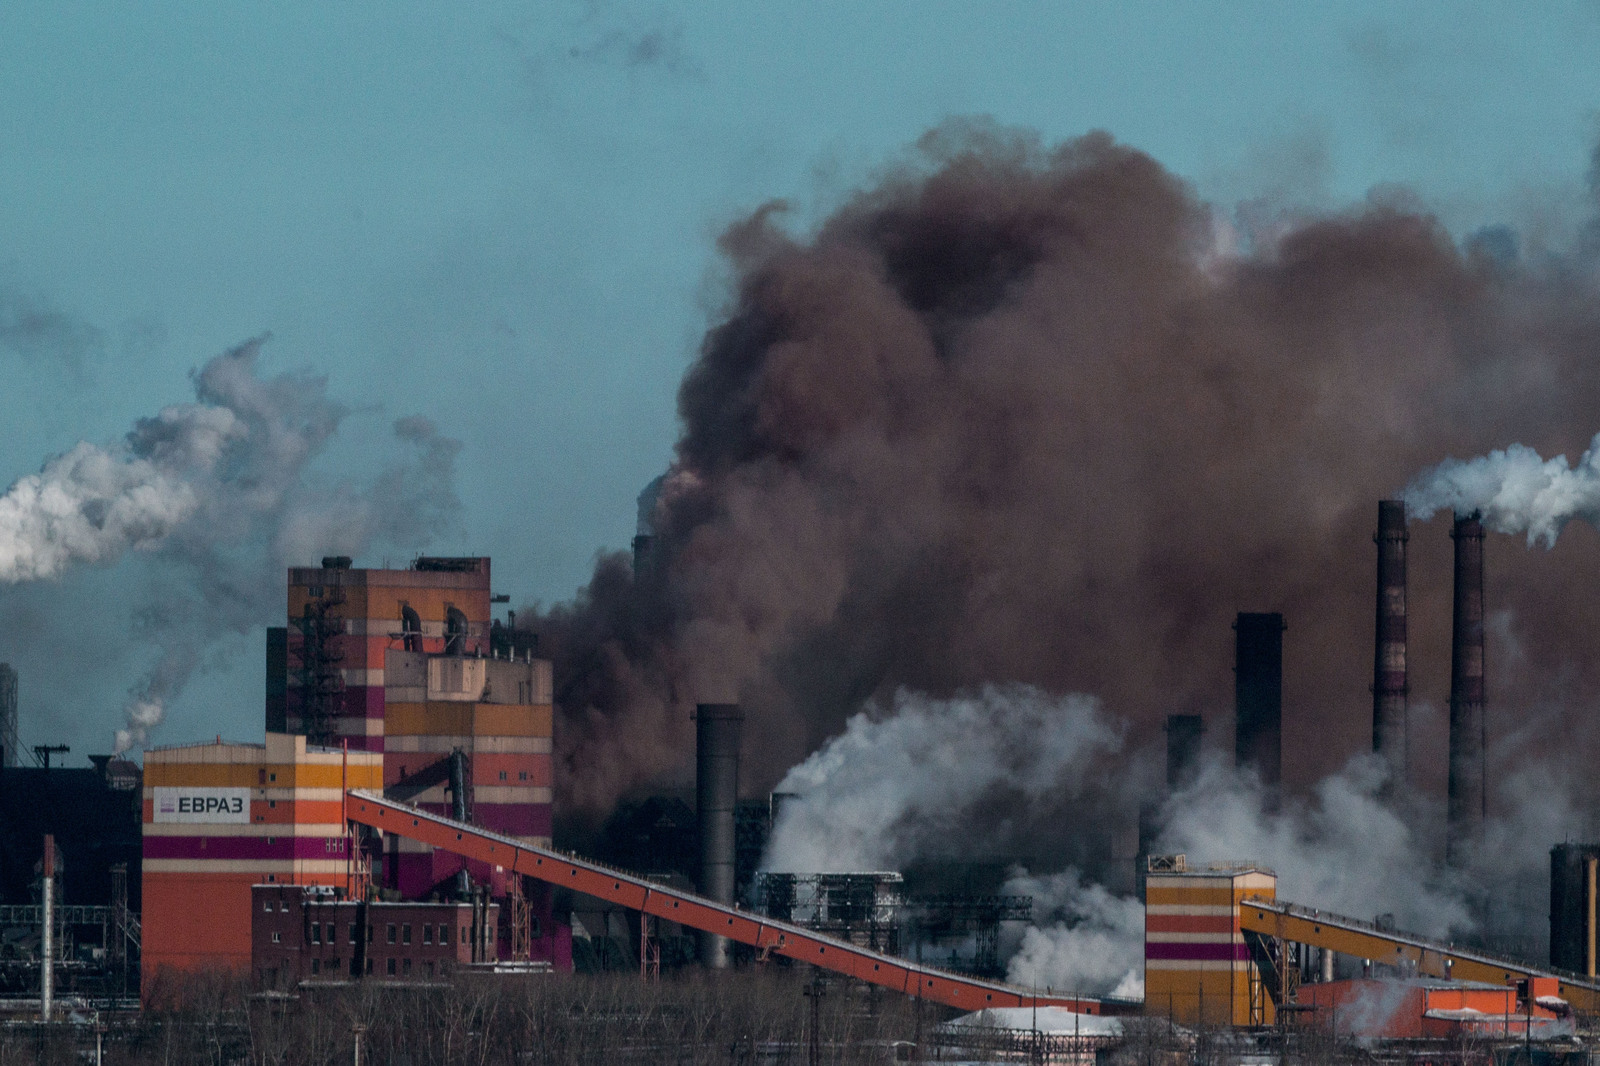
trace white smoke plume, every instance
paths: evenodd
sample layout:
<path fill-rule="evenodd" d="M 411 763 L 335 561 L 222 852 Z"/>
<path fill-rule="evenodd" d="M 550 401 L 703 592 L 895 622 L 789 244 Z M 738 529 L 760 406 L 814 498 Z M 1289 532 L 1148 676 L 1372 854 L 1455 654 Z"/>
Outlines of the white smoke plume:
<path fill-rule="evenodd" d="M 44 463 L 39 473 L 20 478 L 0 498 L 0 582 L 13 583 L 59 577 L 78 565 L 112 565 L 131 551 L 148 557 L 160 576 L 148 596 L 131 596 L 135 631 L 159 652 L 143 681 L 131 691 L 115 745 L 118 752 L 143 744 L 219 637 L 248 632 L 279 612 L 284 566 L 330 554 L 355 554 L 379 542 L 402 549 L 421 548 L 448 524 L 458 505 L 453 489 L 453 467 L 459 446 L 420 416 L 402 418 L 393 425 L 396 440 L 415 457 L 389 465 L 369 484 L 317 484 L 308 471 L 350 411 L 327 395 L 326 379 L 302 372 L 262 378 L 256 364 L 263 336 L 215 357 L 193 373 L 195 398 L 139 420 L 123 439 L 107 446 L 84 442 Z"/>
<path fill-rule="evenodd" d="M 1467 905 L 1466 885 L 1442 871 L 1430 858 L 1432 849 L 1414 834 L 1404 813 L 1381 799 L 1385 769 L 1374 756 L 1360 756 L 1341 772 L 1320 781 L 1307 797 L 1286 800 L 1281 811 L 1273 811 L 1256 779 L 1210 759 L 1192 783 L 1171 796 L 1163 811 L 1165 826 L 1157 842 L 1157 851 L 1186 854 L 1199 861 L 1255 861 L 1278 873 L 1277 896 L 1295 903 L 1368 920 L 1382 914 L 1392 915 L 1399 928 L 1427 936 L 1443 937 L 1473 929 L 1474 919 Z"/>
<path fill-rule="evenodd" d="M 1539 540 L 1551 547 L 1566 524 L 1575 518 L 1600 526 L 1600 436 L 1595 438 L 1573 467 L 1564 454 L 1544 459 L 1532 448 L 1518 443 L 1470 460 L 1450 458 L 1415 478 L 1402 494 L 1413 517 L 1424 521 L 1447 507 L 1460 515 L 1480 511 L 1486 528 L 1503 533 L 1526 533 L 1529 545 Z"/>
<path fill-rule="evenodd" d="M 939 701 L 901 691 L 887 709 L 873 705 L 850 719 L 845 730 L 787 773 L 776 790 L 796 796 L 781 807 L 763 863 L 766 869 L 788 872 L 851 872 L 895 869 L 917 858 L 948 853 L 963 846 L 974 812 L 984 810 L 984 844 L 1010 836 L 1041 801 L 1079 794 L 1099 783 L 1099 772 L 1121 748 L 1121 731 L 1100 714 L 1095 700 L 1081 696 L 1052 697 L 1028 685 L 989 686 L 974 694 Z"/>
<path fill-rule="evenodd" d="M 1018 868 L 1002 887 L 1005 894 L 1033 897 L 1033 924 L 1024 929 L 1019 940 L 1004 942 L 1001 949 L 1010 951 L 1006 980 L 1016 985 L 1089 995 L 1110 995 L 1118 998 L 1143 999 L 1143 966 L 1144 907 L 1140 900 L 1111 893 L 1104 886 L 1088 881 L 1074 868 L 1055 875 L 1034 876 Z"/>
<path fill-rule="evenodd" d="M 1003 892 L 1035 897 L 1033 926 L 1004 939 L 1010 981 L 1090 994 L 1141 994 L 1143 903 L 1097 884 L 1072 864 L 1071 838 L 1106 834 L 1104 811 L 1127 810 L 1143 790 L 1141 753 L 1124 749 L 1121 729 L 1087 696 L 1054 697 L 1027 686 L 999 686 L 947 701 L 900 692 L 888 708 L 873 706 L 850 719 L 844 731 L 789 773 L 778 788 L 797 797 L 782 805 L 763 864 L 766 869 L 800 873 L 894 870 L 928 859 L 969 858 L 1046 836 L 1045 848 L 1058 864 L 1015 869 Z M 1253 861 L 1277 872 L 1280 899 L 1368 920 L 1387 914 L 1402 929 L 1433 937 L 1460 937 L 1478 930 L 1480 918 L 1471 905 L 1476 883 L 1493 884 L 1508 860 L 1497 859 L 1467 874 L 1445 870 L 1434 858 L 1436 847 L 1411 827 L 1427 821 L 1423 813 L 1385 798 L 1383 765 L 1371 756 L 1361 756 L 1302 796 L 1271 803 L 1253 774 L 1238 772 L 1210 755 L 1190 782 L 1171 796 L 1159 812 L 1155 853 L 1185 853 L 1196 861 Z M 1537 845 L 1516 861 L 1518 870 L 1535 868 L 1553 830 L 1512 812 L 1492 823 L 1490 836 L 1505 843 L 1523 836 Z M 1515 804 L 1543 811 L 1549 803 Z"/>

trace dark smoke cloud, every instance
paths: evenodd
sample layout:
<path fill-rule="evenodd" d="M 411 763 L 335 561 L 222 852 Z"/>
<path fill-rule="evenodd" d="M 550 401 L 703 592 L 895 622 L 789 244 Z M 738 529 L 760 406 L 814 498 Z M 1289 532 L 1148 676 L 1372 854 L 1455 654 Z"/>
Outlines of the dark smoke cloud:
<path fill-rule="evenodd" d="M 1207 205 L 1152 159 L 1099 133 L 1052 148 L 1023 135 L 966 123 L 934 131 L 911 161 L 844 205 L 812 234 L 792 236 L 769 205 L 724 235 L 734 292 L 680 388 L 683 433 L 657 506 L 651 567 L 636 577 L 623 556 L 604 556 L 578 599 L 532 619 L 557 662 L 561 806 L 577 820 L 600 816 L 626 791 L 686 774 L 695 700 L 737 698 L 748 708 L 746 790 L 768 788 L 872 697 L 885 704 L 901 688 L 940 698 L 998 681 L 1094 695 L 1139 745 L 1168 713 L 1203 712 L 1214 745 L 1230 743 L 1232 619 L 1238 610 L 1286 612 L 1286 777 L 1304 788 L 1370 744 L 1374 504 L 1447 456 L 1474 456 L 1516 440 L 1544 455 L 1582 450 L 1600 427 L 1600 300 L 1580 254 L 1519 261 L 1481 241 L 1464 250 L 1412 198 L 1391 192 L 1333 214 L 1253 230 Z M 1493 756 L 1503 766 L 1541 751 L 1574 763 L 1593 752 L 1587 693 L 1595 690 L 1600 568 L 1593 531 L 1574 529 L 1546 554 L 1508 536 L 1489 542 L 1489 601 L 1502 620 L 1489 673 Z M 1412 689 L 1419 720 L 1437 728 L 1448 679 L 1449 541 L 1445 519 L 1412 527 Z M 1423 788 L 1443 787 L 1442 757 L 1413 769 Z M 1440 737 L 1420 735 L 1415 750 L 1438 753 Z"/>

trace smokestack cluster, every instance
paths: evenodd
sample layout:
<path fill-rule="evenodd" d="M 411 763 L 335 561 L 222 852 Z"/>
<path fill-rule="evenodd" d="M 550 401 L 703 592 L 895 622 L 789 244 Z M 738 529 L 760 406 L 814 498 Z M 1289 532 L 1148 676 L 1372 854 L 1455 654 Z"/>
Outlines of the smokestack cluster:
<path fill-rule="evenodd" d="M 1447 857 L 1454 865 L 1465 861 L 1480 840 L 1486 815 L 1486 750 L 1484 664 L 1484 582 L 1483 527 L 1479 512 L 1455 518 L 1451 535 L 1454 542 L 1454 577 L 1449 734 L 1449 756 L 1447 813 Z"/>
<path fill-rule="evenodd" d="M 1407 769 L 1407 722 L 1406 545 L 1408 538 L 1405 502 L 1398 500 L 1384 500 L 1379 503 L 1378 529 L 1374 536 L 1377 547 L 1377 583 L 1373 699 L 1373 751 L 1384 759 L 1392 786 L 1405 784 Z"/>
<path fill-rule="evenodd" d="M 700 854 L 700 894 L 720 902 L 733 904 L 735 888 L 736 809 L 738 790 L 739 759 L 743 713 L 736 704 L 698 704 L 696 710 L 696 783 Z M 712 968 L 727 968 L 731 962 L 731 942 L 725 937 L 702 932 L 700 936 L 701 963 Z"/>

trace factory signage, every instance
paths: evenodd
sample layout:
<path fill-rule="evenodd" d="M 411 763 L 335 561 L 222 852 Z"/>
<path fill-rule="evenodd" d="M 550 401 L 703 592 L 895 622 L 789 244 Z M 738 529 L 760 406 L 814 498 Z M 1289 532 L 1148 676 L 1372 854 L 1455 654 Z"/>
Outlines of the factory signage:
<path fill-rule="evenodd" d="M 250 823 L 250 790 L 246 788 L 158 787 L 154 789 L 154 822 L 203 823 Z"/>

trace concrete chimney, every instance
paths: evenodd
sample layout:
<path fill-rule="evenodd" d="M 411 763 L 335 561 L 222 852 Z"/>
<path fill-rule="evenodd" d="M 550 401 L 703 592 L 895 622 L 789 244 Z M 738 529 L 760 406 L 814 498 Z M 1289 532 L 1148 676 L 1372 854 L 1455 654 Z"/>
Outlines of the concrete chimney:
<path fill-rule="evenodd" d="M 735 811 L 738 787 L 738 769 L 743 713 L 737 704 L 699 704 L 696 711 L 697 735 L 697 806 L 700 843 L 700 894 L 729 905 L 735 901 Z M 703 932 L 700 936 L 700 955 L 703 965 L 719 970 L 730 966 L 731 948 L 728 938 Z"/>
<path fill-rule="evenodd" d="M 1484 578 L 1483 533 L 1480 512 L 1456 518 L 1451 535 L 1454 541 L 1454 589 L 1449 737 L 1447 859 L 1454 864 L 1463 862 L 1480 837 L 1486 813 L 1484 642 L 1483 582 Z"/>
<path fill-rule="evenodd" d="M 1377 580 L 1373 704 L 1373 751 L 1385 760 L 1391 785 L 1404 785 L 1407 772 L 1407 606 L 1406 543 L 1408 539 L 1405 503 L 1400 500 L 1384 500 L 1379 502 L 1378 529 L 1374 536 L 1377 547 Z"/>
<path fill-rule="evenodd" d="M 1252 768 L 1271 796 L 1275 796 L 1281 785 L 1282 639 L 1285 628 L 1282 613 L 1238 613 L 1234 628 L 1236 632 L 1236 726 L 1235 737 L 1236 765 L 1241 769 Z"/>

